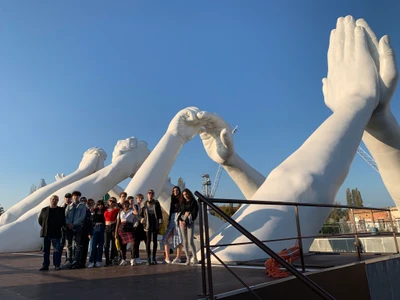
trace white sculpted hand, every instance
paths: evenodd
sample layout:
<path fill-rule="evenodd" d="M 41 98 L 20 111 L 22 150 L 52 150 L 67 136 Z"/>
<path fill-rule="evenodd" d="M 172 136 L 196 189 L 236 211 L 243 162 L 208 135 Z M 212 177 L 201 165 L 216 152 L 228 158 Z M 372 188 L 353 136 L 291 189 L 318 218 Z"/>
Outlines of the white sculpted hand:
<path fill-rule="evenodd" d="M 144 141 L 138 141 L 135 137 L 131 137 L 124 140 L 119 140 L 116 145 L 113 152 L 112 157 L 112 162 L 113 162 L 119 159 L 123 159 L 129 162 L 129 167 L 132 167 L 132 172 L 130 176 L 132 177 L 137 171 L 146 159 L 150 153 L 147 143 Z"/>
<path fill-rule="evenodd" d="M 214 113 L 204 112 L 204 111 L 197 114 L 198 118 L 203 122 L 203 126 L 199 132 L 201 138 L 205 149 L 209 157 L 215 162 L 222 165 L 228 165 L 230 160 L 235 153 L 232 130 L 229 124 L 224 121 L 221 117 Z"/>
<path fill-rule="evenodd" d="M 101 148 L 95 147 L 91 148 L 90 148 L 83 154 L 83 158 L 78 168 L 81 169 L 92 168 L 94 173 L 95 172 L 104 167 L 104 162 L 107 157 L 107 155 L 105 151 Z"/>
<path fill-rule="evenodd" d="M 375 34 L 364 19 L 360 19 L 356 21 L 356 25 L 364 28 L 367 34 L 368 47 L 378 70 L 380 79 L 380 97 L 378 106 L 374 112 L 369 123 L 368 122 L 367 128 L 374 128 L 379 125 L 380 120 L 385 117 L 385 112 L 390 110 L 390 102 L 396 88 L 399 76 L 397 66 L 395 53 L 390 43 L 389 36 L 385 35 L 378 41 Z"/>
<path fill-rule="evenodd" d="M 201 126 L 201 124 L 197 116 L 200 111 L 197 107 L 188 107 L 178 112 L 175 116 L 171 121 L 167 130 L 167 133 L 171 134 L 171 135 L 179 137 L 183 143 L 185 143 L 192 139 L 198 132 Z"/>
<path fill-rule="evenodd" d="M 368 48 L 366 33 L 363 27 L 355 26 L 355 22 L 352 16 L 346 16 L 346 18 L 339 18 L 337 22 L 337 27 L 331 33 L 328 54 L 328 77 L 323 79 L 323 92 L 326 104 L 333 112 L 341 108 L 361 109 L 367 105 L 372 105 L 375 109 L 379 101 L 379 80 L 376 67 Z"/>

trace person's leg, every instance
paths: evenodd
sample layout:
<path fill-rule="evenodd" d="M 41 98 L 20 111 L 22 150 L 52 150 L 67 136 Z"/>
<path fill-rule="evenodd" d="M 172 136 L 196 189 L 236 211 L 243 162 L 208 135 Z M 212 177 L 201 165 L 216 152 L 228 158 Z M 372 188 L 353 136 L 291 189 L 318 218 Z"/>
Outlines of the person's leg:
<path fill-rule="evenodd" d="M 87 258 L 89 242 L 90 242 L 87 229 L 83 229 L 83 231 L 81 237 L 81 252 L 80 263 L 80 267 L 85 267 Z"/>
<path fill-rule="evenodd" d="M 52 237 L 51 242 L 53 246 L 53 264 L 57 271 L 60 267 L 61 263 L 62 250 L 61 246 L 61 242 L 60 238 L 53 238 Z"/>
<path fill-rule="evenodd" d="M 126 259 L 127 244 L 125 244 L 121 243 L 121 253 L 122 261 L 125 261 Z"/>
<path fill-rule="evenodd" d="M 151 235 L 152 235 L 153 249 L 152 257 L 153 261 L 153 264 L 157 264 L 156 258 L 156 254 L 158 246 L 157 239 L 157 234 L 158 236 L 157 232 L 152 232 Z"/>
<path fill-rule="evenodd" d="M 135 231 L 135 240 L 134 247 L 131 248 L 134 250 L 134 257 L 135 259 L 139 258 L 139 253 L 140 237 L 139 228 L 136 228 Z"/>
<path fill-rule="evenodd" d="M 76 227 L 78 228 L 73 228 L 75 229 L 74 233 L 75 249 L 75 255 L 73 263 L 73 268 L 78 268 L 79 266 L 80 261 L 81 257 L 81 252 L 82 246 L 81 242 L 82 234 L 82 228 Z"/>
<path fill-rule="evenodd" d="M 66 233 L 67 237 L 67 264 L 71 264 L 73 260 L 73 231 L 71 229 L 67 229 Z"/>
<path fill-rule="evenodd" d="M 100 267 L 102 264 L 102 260 L 104 241 L 104 225 L 101 225 L 97 239 L 97 243 L 94 247 L 94 250 L 96 254 L 96 266 Z M 97 245 L 97 248 L 96 246 Z"/>
<path fill-rule="evenodd" d="M 146 245 L 147 259 L 147 263 L 145 264 L 150 265 L 151 261 L 150 259 L 151 253 L 150 247 L 151 239 L 151 232 L 147 231 L 145 232 L 146 234 Z"/>
<path fill-rule="evenodd" d="M 165 256 L 165 260 L 168 264 L 170 261 L 170 253 L 169 239 L 173 236 L 174 230 L 174 226 L 170 226 L 167 228 L 167 232 L 164 235 L 162 241 L 162 245 L 164 245 Z"/>
<path fill-rule="evenodd" d="M 43 258 L 42 269 L 41 267 L 40 271 L 48 270 L 48 269 L 50 262 L 49 258 L 50 254 L 50 240 L 48 237 L 44 237 L 43 240 L 43 250 L 42 248 L 43 254 Z"/>
<path fill-rule="evenodd" d="M 110 248 L 110 244 L 112 237 L 112 235 L 110 231 L 109 232 L 109 227 L 107 227 L 105 232 L 104 235 L 104 242 L 105 260 L 106 260 L 105 265 L 108 266 L 110 265 L 110 254 L 109 252 Z"/>
<path fill-rule="evenodd" d="M 101 234 L 98 227 L 96 227 L 98 226 L 94 227 L 90 242 L 91 243 L 91 247 L 89 259 L 89 265 L 94 264 L 96 261 L 96 250 L 99 240 Z"/>
<path fill-rule="evenodd" d="M 194 242 L 194 223 L 190 225 L 187 228 L 188 239 L 191 252 L 192 252 L 192 260 L 193 264 L 197 264 L 198 262 L 196 255 L 196 250 Z"/>
<path fill-rule="evenodd" d="M 188 245 L 187 227 L 180 225 L 180 229 L 182 234 L 183 243 L 183 247 L 185 251 L 185 253 L 187 260 L 186 264 L 188 264 L 190 261 L 190 259 Z"/>

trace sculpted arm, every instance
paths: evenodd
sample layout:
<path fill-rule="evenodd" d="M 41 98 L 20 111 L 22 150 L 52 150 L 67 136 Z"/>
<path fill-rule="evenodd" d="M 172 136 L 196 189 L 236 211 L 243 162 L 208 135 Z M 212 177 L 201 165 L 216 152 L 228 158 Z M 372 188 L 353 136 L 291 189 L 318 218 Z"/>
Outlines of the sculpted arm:
<path fill-rule="evenodd" d="M 154 189 L 157 198 L 160 193 L 167 179 L 169 173 L 182 146 L 196 135 L 200 127 L 200 122 L 196 116 L 199 112 L 198 108 L 190 107 L 180 111 L 171 121 L 166 132 L 154 149 L 125 189 L 128 195 L 135 195 L 138 193 L 145 193 L 150 189 Z M 161 203 L 165 211 L 169 211 L 169 206 L 164 203 Z"/>
<path fill-rule="evenodd" d="M 211 159 L 222 166 L 239 188 L 245 197 L 247 199 L 251 198 L 265 180 L 265 177 L 252 167 L 235 152 L 232 131 L 230 126 L 221 117 L 214 113 L 204 112 L 200 112 L 199 117 L 204 123 L 203 127 L 200 130 L 200 134 L 205 150 Z"/>
<path fill-rule="evenodd" d="M 371 118 L 367 126 L 363 136 L 363 141 L 374 158 L 378 166 L 381 177 L 387 189 L 397 206 L 400 206 L 400 127 L 390 108 L 390 102 L 397 85 L 399 75 L 396 60 L 395 53 L 392 47 L 388 36 L 382 37 L 379 42 L 371 29 L 365 20 L 359 19 L 356 24 L 365 28 L 368 34 L 368 45 L 373 58 L 378 69 L 381 83 L 380 86 L 380 97 L 378 106 Z"/>

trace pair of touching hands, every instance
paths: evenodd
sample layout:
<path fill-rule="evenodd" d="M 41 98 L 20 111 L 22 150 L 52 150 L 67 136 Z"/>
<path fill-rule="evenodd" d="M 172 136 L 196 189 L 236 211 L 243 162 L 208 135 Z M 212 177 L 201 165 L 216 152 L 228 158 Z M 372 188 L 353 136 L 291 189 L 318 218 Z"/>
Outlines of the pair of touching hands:
<path fill-rule="evenodd" d="M 327 57 L 328 61 L 328 72 L 327 77 L 322 80 L 323 84 L 323 92 L 326 105 L 334 112 L 344 109 L 353 111 L 363 109 L 369 107 L 374 111 L 368 124 L 366 130 L 373 129 L 379 129 L 379 126 L 390 110 L 390 102 L 396 87 L 399 75 L 397 68 L 395 54 L 390 42 L 389 36 L 385 35 L 378 41 L 377 37 L 365 20 L 361 19 L 355 20 L 351 15 L 344 18 L 342 17 L 337 20 L 336 29 L 333 29 L 330 36 L 329 48 Z"/>

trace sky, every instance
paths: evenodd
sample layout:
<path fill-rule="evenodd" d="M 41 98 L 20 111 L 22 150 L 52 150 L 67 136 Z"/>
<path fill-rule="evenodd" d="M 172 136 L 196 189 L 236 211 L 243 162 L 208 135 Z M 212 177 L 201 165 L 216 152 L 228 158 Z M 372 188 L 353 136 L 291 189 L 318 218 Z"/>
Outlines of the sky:
<path fill-rule="evenodd" d="M 324 103 L 321 88 L 321 79 L 326 76 L 327 68 L 326 56 L 330 31 L 334 28 L 338 17 L 350 14 L 357 18 L 365 18 L 378 36 L 389 34 L 394 48 L 400 53 L 400 3 L 396 1 L 236 1 L 72 1 L 3 1 L 0 6 L 0 149 L 0 189 L 2 193 L 1 205 L 7 209 L 27 196 L 32 184 L 38 185 L 42 177 L 51 184 L 56 173 L 70 174 L 77 168 L 85 150 L 94 146 L 103 148 L 108 155 L 105 165 L 110 163 L 113 149 L 117 141 L 133 136 L 148 143 L 150 149 L 154 148 L 167 129 L 169 122 L 180 109 L 190 106 L 219 114 L 233 127 L 240 126 L 234 137 L 236 152 L 251 165 L 265 176 L 298 148 L 331 113 Z M 189 189 L 202 191 L 202 173 L 209 173 L 213 181 L 219 165 L 209 159 L 198 136 L 183 146 L 170 174 L 173 183 L 181 176 Z M 377 207 L 394 205 L 378 174 L 357 155 L 347 178 L 337 196 L 337 202 L 345 203 L 345 188 L 359 188 L 366 205 Z M 215 197 L 243 199 L 242 193 L 224 171 Z M 400 118 L 400 95 L 397 90 L 392 101 L 393 114 Z M 129 179 L 120 184 L 125 188 Z"/>

